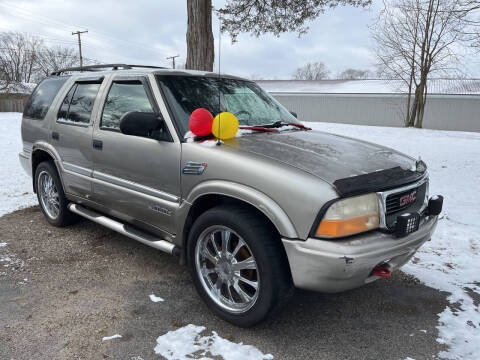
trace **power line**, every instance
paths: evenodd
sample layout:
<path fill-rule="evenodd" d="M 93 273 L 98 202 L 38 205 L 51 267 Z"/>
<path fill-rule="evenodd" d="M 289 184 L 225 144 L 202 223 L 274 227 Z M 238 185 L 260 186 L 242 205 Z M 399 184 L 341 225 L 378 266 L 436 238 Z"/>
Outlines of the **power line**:
<path fill-rule="evenodd" d="M 30 21 L 36 21 L 45 25 L 49 25 L 48 22 L 61 25 L 63 27 L 69 26 L 74 26 L 79 28 L 86 27 L 73 24 L 69 24 L 56 20 L 52 19 L 48 17 L 33 13 L 27 10 L 7 2 L 2 2 L 4 3 L 0 3 L 0 6 L 4 6 L 12 10 L 23 12 L 24 14 L 15 13 L 16 16 L 21 15 L 25 18 Z M 125 43 L 146 49 L 152 52 L 158 52 L 153 49 L 151 45 L 145 44 L 140 43 L 129 40 L 118 38 L 95 30 L 90 27 L 90 30 L 94 30 L 91 36 L 97 39 L 100 36 L 105 38 L 109 38 L 115 41 Z M 25 13 L 29 16 L 25 17 Z M 98 37 L 94 34 L 98 34 Z"/>
<path fill-rule="evenodd" d="M 37 54 L 50 55 L 51 53 L 45 50 L 30 50 L 24 49 L 20 52 L 32 54 Z M 58 57 L 73 59 L 73 60 L 78 59 L 77 55 L 62 54 Z M 7 47 L 0 47 L 0 50 L 5 51 L 18 51 L 18 49 Z M 83 57 L 83 60 L 85 60 L 89 62 L 96 62 L 97 60 L 91 58 L 85 57 Z"/>
<path fill-rule="evenodd" d="M 150 44 L 141 43 L 116 37 L 100 32 L 89 26 L 89 40 L 94 40 L 87 43 L 83 42 L 82 45 L 82 50 L 86 48 L 92 48 L 96 51 L 105 52 L 105 47 L 117 50 L 122 45 L 114 45 L 116 44 L 126 44 L 140 48 L 149 52 L 161 63 L 166 63 L 162 59 L 160 51 Z M 46 26 L 52 26 L 53 23 L 58 30 L 66 30 L 65 33 L 72 31 L 66 29 L 75 26 L 78 28 L 85 28 L 85 26 L 81 26 L 69 23 L 69 24 L 40 15 L 29 11 L 23 8 L 6 1 L 0 1 L 0 7 L 2 7 L 9 12 L 12 16 L 21 17 L 29 22 L 37 22 Z M 74 43 L 67 40 L 53 39 L 45 39 L 45 41 L 62 44 L 73 45 Z M 117 57 L 113 62 L 118 61 Z"/>

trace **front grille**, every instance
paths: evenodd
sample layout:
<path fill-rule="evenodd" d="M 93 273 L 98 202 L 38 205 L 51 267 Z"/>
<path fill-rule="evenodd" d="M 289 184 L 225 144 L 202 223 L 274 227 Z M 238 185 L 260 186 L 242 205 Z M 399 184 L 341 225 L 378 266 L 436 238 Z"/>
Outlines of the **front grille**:
<path fill-rule="evenodd" d="M 389 215 L 398 212 L 407 208 L 413 202 L 416 200 L 406 202 L 405 199 L 403 205 L 401 200 L 415 193 L 415 200 L 418 195 L 418 188 L 414 188 L 398 193 L 389 195 L 386 199 L 386 214 Z"/>
<path fill-rule="evenodd" d="M 389 194 L 384 198 L 385 212 L 385 225 L 390 229 L 394 227 L 398 216 L 407 213 L 421 213 L 427 193 L 428 181 L 426 181 L 410 189 L 397 192 L 393 192 Z"/>

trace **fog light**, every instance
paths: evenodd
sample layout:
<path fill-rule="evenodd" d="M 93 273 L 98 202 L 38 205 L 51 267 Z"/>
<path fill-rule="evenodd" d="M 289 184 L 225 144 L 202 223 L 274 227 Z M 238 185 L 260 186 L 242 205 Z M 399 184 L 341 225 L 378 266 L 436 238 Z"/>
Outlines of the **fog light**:
<path fill-rule="evenodd" d="M 417 213 L 408 213 L 398 216 L 397 218 L 395 230 L 395 235 L 398 237 L 402 237 L 414 232 L 418 230 L 419 226 L 420 219 L 420 215 Z"/>

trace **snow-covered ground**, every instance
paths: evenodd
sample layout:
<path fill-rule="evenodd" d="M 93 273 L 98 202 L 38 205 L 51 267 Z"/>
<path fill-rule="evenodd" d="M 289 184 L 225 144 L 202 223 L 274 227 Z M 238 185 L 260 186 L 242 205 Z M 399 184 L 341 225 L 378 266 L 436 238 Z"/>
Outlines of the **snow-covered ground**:
<path fill-rule="evenodd" d="M 416 157 L 421 156 L 429 166 L 431 194 L 441 194 L 445 196 L 444 208 L 437 230 L 431 242 L 426 243 L 413 260 L 403 270 L 414 275 L 429 286 L 452 293 L 449 299 L 451 305 L 439 314 L 439 341 L 448 345 L 448 350 L 439 354 L 442 358 L 476 360 L 480 358 L 480 309 L 469 294 L 480 293 L 480 208 L 477 197 L 480 192 L 480 133 L 452 132 L 433 130 L 375 127 L 320 123 L 308 123 L 315 129 L 358 138 L 382 144 Z M 0 216 L 11 211 L 38 203 L 31 189 L 31 179 L 25 174 L 18 161 L 18 154 L 21 150 L 20 129 L 21 113 L 0 113 L 0 150 L 2 154 L 2 162 L 0 166 Z M 271 357 L 248 345 L 236 344 L 220 337 L 214 332 L 210 335 L 200 335 L 205 328 L 189 324 L 188 326 L 161 336 L 157 339 L 156 352 L 170 358 L 180 349 L 186 349 L 185 357 L 193 348 L 229 359 L 251 358 L 266 359 Z M 180 342 L 172 348 L 171 336 Z"/>
<path fill-rule="evenodd" d="M 0 216 L 20 208 L 33 205 L 37 203 L 36 197 L 32 190 L 32 183 L 31 178 L 27 176 L 19 162 L 18 155 L 22 149 L 21 132 L 20 134 L 21 113 L 0 113 L 0 152 L 1 156 L 0 163 Z"/>
<path fill-rule="evenodd" d="M 169 332 L 157 338 L 157 344 L 154 351 L 168 360 L 193 359 L 195 354 L 207 360 L 212 358 L 205 357 L 207 354 L 227 360 L 264 360 L 273 359 L 272 354 L 264 354 L 254 347 L 250 345 L 245 345 L 241 343 L 235 343 L 220 337 L 215 331 L 209 336 L 200 334 L 205 331 L 205 327 L 190 324 L 177 330 Z"/>

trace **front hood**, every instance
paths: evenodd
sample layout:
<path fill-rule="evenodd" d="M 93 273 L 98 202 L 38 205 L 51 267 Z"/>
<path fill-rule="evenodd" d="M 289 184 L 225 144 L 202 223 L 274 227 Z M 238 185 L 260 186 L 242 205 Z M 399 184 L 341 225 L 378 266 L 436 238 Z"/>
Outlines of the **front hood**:
<path fill-rule="evenodd" d="M 288 131 L 277 133 L 265 133 L 243 136 L 235 139 L 236 147 L 241 150 L 261 155 L 297 168 L 314 175 L 334 186 L 336 181 L 343 179 L 374 173 L 378 174 L 384 170 L 396 169 L 406 172 L 410 172 L 415 169 L 415 160 L 394 150 L 378 145 L 354 139 L 328 133 L 313 130 L 311 131 Z M 404 183 L 412 181 L 411 176 L 405 179 Z M 396 185 L 403 180 L 397 178 Z M 395 176 L 398 178 L 398 170 Z"/>

